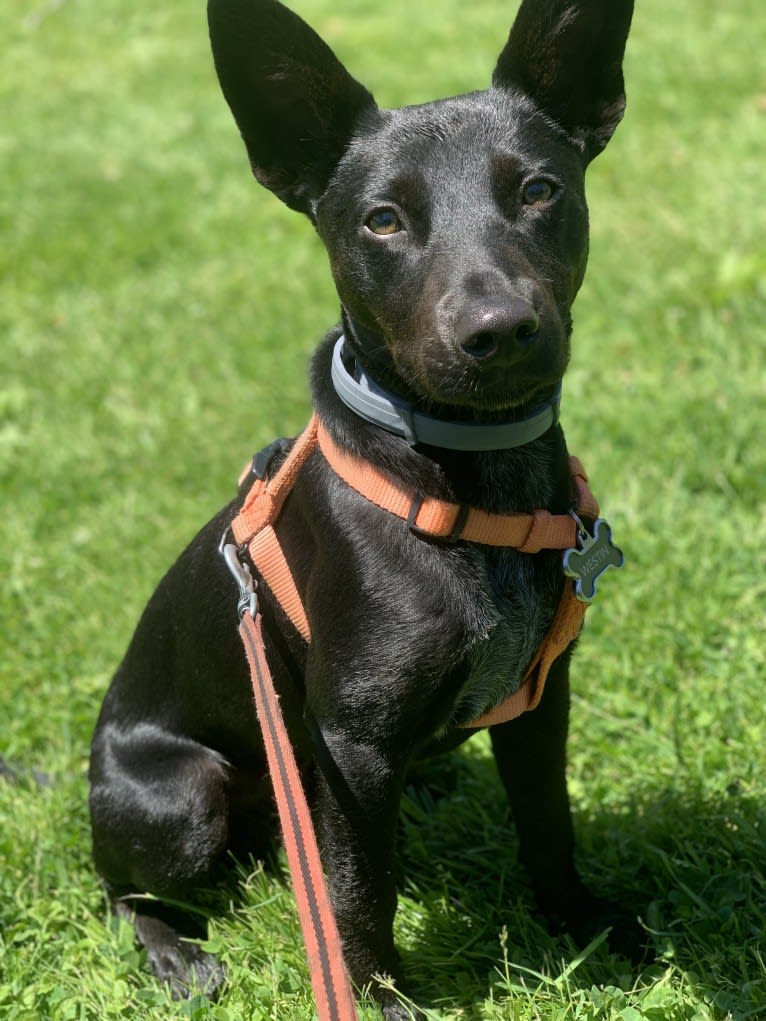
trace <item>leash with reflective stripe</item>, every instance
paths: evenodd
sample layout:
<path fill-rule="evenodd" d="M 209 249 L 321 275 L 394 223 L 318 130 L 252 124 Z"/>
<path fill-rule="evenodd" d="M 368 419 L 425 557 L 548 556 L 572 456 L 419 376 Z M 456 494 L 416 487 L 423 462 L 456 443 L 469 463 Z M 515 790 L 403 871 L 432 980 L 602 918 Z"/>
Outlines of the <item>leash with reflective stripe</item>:
<path fill-rule="evenodd" d="M 341 941 L 331 906 L 311 817 L 293 751 L 265 655 L 263 634 L 254 581 L 247 565 L 240 561 L 237 546 L 226 541 L 226 533 L 220 549 L 239 587 L 240 634 L 249 666 L 257 714 L 261 728 L 301 925 L 319 1021 L 358 1021 L 354 999 L 343 956 Z"/>

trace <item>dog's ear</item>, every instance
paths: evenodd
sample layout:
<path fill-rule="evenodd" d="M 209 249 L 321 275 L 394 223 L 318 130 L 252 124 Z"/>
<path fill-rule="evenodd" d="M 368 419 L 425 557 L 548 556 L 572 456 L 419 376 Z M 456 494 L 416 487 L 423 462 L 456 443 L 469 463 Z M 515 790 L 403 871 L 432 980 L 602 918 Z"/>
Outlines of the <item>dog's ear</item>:
<path fill-rule="evenodd" d="M 606 145 L 622 117 L 625 106 L 625 95 L 622 62 L 633 10 L 633 0 L 523 0 L 506 45 L 499 58 L 493 77 L 493 85 L 502 88 L 515 88 L 525 93 L 568 133 L 589 160 L 596 156 Z"/>
<path fill-rule="evenodd" d="M 245 142 L 253 172 L 258 180 L 292 208 L 311 214 L 312 202 L 321 196 L 351 137 L 355 125 L 364 110 L 376 108 L 371 94 L 351 77 L 326 44 L 306 23 L 276 0 L 208 0 L 208 20 L 214 60 L 221 87 Z"/>

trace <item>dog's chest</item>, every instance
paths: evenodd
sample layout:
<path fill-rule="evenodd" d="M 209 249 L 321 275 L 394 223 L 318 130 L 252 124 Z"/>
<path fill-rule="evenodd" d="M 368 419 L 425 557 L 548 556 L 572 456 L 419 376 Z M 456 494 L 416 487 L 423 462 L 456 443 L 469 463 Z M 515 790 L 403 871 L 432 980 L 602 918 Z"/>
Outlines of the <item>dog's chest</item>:
<path fill-rule="evenodd" d="M 465 679 L 455 699 L 453 718 L 461 723 L 474 719 L 503 700 L 521 685 L 527 668 L 542 642 L 550 626 L 557 607 L 563 581 L 560 555 L 556 553 L 521 554 L 513 550 L 492 550 L 474 555 L 480 566 L 481 592 L 476 592 L 475 579 L 473 607 L 464 622 L 466 639 L 465 658 Z"/>

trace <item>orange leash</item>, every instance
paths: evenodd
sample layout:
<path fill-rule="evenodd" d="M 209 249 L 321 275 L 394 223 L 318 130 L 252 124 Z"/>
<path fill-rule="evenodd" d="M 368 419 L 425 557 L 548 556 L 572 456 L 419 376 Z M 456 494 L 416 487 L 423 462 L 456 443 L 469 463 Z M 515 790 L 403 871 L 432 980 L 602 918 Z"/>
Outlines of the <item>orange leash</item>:
<path fill-rule="evenodd" d="M 241 617 L 240 631 L 250 668 L 256 707 L 263 734 L 270 774 L 275 793 L 285 847 L 301 924 L 319 1021 L 358 1021 L 355 1003 L 343 957 L 341 941 L 330 902 L 313 826 L 294 755 L 265 656 L 260 613 L 254 616 L 246 611 Z"/>
<path fill-rule="evenodd" d="M 302 785 L 298 768 L 266 657 L 261 618 L 257 603 L 256 586 L 247 564 L 240 560 L 240 550 L 229 538 L 228 530 L 220 543 L 220 550 L 239 588 L 240 633 L 249 667 L 257 715 L 261 728 L 304 940 L 312 987 L 319 1021 L 358 1021 L 352 989 L 344 961 L 341 940 L 331 905 L 309 808 Z"/>

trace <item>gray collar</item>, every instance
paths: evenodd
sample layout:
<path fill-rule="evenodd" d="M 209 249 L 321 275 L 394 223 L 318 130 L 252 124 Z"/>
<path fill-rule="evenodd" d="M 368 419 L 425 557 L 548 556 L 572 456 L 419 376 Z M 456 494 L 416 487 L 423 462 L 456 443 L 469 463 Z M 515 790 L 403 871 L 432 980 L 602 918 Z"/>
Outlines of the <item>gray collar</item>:
<path fill-rule="evenodd" d="M 414 410 L 409 402 L 382 388 L 357 365 L 355 376 L 346 366 L 343 356 L 345 339 L 342 334 L 334 346 L 331 371 L 332 381 L 337 394 L 348 407 L 365 420 L 405 438 L 410 445 L 418 443 L 455 450 L 478 451 L 505 449 L 524 445 L 541 436 L 558 421 L 561 390 L 560 384 L 550 401 L 521 420 L 486 424 L 452 421 L 430 416 Z"/>

